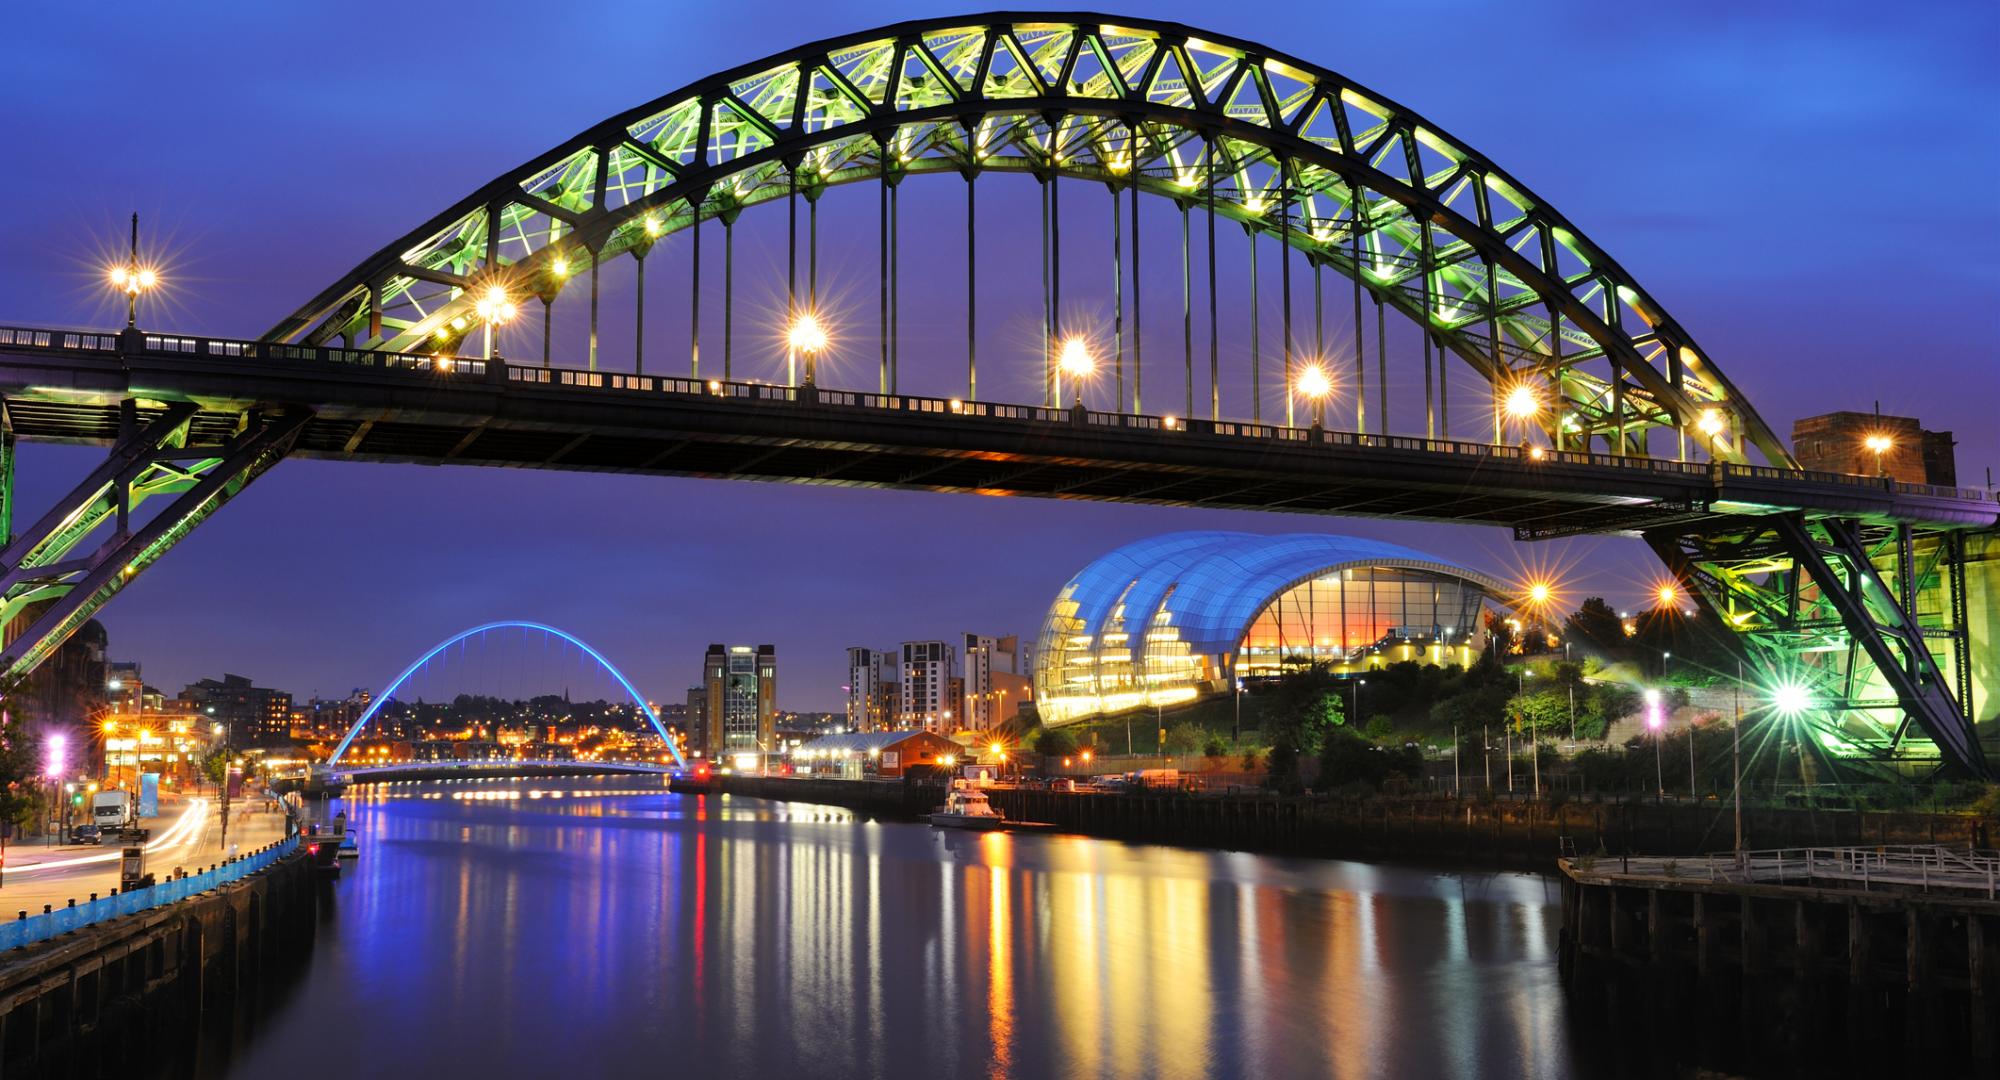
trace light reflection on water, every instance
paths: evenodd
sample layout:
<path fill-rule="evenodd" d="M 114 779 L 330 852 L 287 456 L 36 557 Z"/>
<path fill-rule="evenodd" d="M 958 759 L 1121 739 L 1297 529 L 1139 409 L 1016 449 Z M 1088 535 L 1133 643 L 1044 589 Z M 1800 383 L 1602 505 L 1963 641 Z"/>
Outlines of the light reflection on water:
<path fill-rule="evenodd" d="M 1537 876 L 1443 874 L 1415 869 L 1130 845 L 1079 837 L 960 833 L 868 820 L 838 809 L 715 796 L 679 796 L 623 779 L 402 784 L 357 794 L 349 806 L 364 852 L 346 871 L 302 986 L 232 1065 L 244 1077 L 641 1075 L 742 1076 L 1574 1076 L 1554 958 L 1557 891 Z M 335 1053 L 300 1053 L 330 1021 L 349 1032 Z"/>

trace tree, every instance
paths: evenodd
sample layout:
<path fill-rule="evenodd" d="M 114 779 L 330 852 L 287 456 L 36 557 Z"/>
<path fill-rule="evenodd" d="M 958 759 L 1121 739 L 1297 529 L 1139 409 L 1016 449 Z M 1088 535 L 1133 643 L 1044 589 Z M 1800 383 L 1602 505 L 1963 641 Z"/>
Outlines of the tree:
<path fill-rule="evenodd" d="M 1320 770 L 1315 787 L 1322 792 L 1353 785 L 1379 789 L 1386 780 L 1393 778 L 1412 778 L 1422 775 L 1422 754 L 1413 748 L 1386 749 L 1372 744 L 1349 730 L 1342 729 L 1329 734 L 1324 741 L 1320 754 Z"/>
<path fill-rule="evenodd" d="M 1035 752 L 1046 758 L 1057 758 L 1075 755 L 1079 747 L 1074 736 L 1064 728 L 1042 728 L 1036 735 L 1033 745 Z"/>
<path fill-rule="evenodd" d="M 1205 744 L 1203 752 L 1205 757 L 1209 758 L 1212 767 L 1218 766 L 1220 762 L 1228 753 L 1228 744 L 1218 735 L 1210 735 Z"/>
<path fill-rule="evenodd" d="M 1192 721 L 1182 721 L 1173 725 L 1166 730 L 1165 741 L 1166 747 L 1170 754 L 1177 756 L 1184 756 L 1196 753 L 1202 746 L 1208 734 L 1205 728 Z"/>
<path fill-rule="evenodd" d="M 1600 653 L 1613 654 L 1621 652 L 1626 644 L 1623 623 L 1616 610 L 1601 597 L 1590 597 L 1585 599 L 1574 613 L 1565 621 L 1565 634 L 1591 645 Z"/>
<path fill-rule="evenodd" d="M 1371 741 L 1379 744 L 1387 741 L 1393 737 L 1394 729 L 1392 720 L 1386 715 L 1377 715 L 1369 720 L 1364 730 L 1365 736 Z"/>
<path fill-rule="evenodd" d="M 36 793 L 41 750 L 39 737 L 26 727 L 21 710 L 14 707 L 24 688 L 25 680 L 17 676 L 0 683 L 0 820 L 24 826 L 31 824 L 39 813 L 40 801 Z"/>
<path fill-rule="evenodd" d="M 1298 764 L 1302 756 L 1317 754 L 1327 733 L 1345 722 L 1342 700 L 1330 664 L 1317 662 L 1281 676 L 1265 725 L 1265 734 L 1270 740 L 1266 785 L 1277 790 L 1296 793 L 1304 787 Z"/>
<path fill-rule="evenodd" d="M 1507 702 L 1506 711 L 1510 722 L 1514 722 L 1517 728 L 1535 732 L 1554 730 L 1567 730 L 1569 718 L 1568 696 L 1566 692 L 1551 690 L 1539 690 L 1516 695 Z"/>

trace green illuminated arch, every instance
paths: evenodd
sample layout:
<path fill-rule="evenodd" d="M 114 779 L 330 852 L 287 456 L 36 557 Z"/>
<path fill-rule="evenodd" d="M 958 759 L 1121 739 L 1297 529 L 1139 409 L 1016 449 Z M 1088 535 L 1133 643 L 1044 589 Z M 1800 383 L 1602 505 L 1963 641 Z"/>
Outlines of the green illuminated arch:
<path fill-rule="evenodd" d="M 472 289 L 490 281 L 542 295 L 559 288 L 555 260 L 642 254 L 668 232 L 788 195 L 794 179 L 808 195 L 835 184 L 930 173 L 972 175 L 988 170 L 1091 178 L 1206 208 L 1284 242 L 1352 279 L 1420 325 L 1493 384 L 1533 381 L 1559 403 L 1546 423 L 1557 446 L 1645 453 L 1647 431 L 1663 429 L 1713 445 L 1717 457 L 1742 462 L 1753 445 L 1769 464 L 1792 465 L 1788 450 L 1693 339 L 1618 264 L 1523 184 L 1410 109 L 1335 73 L 1263 46 L 1170 23 L 1094 15 L 1000 13 L 898 24 L 814 43 L 707 78 L 596 125 L 486 185 L 350 271 L 266 335 L 272 339 L 408 350 L 469 310 Z M 1719 434 L 1697 431 L 1705 417 Z"/>

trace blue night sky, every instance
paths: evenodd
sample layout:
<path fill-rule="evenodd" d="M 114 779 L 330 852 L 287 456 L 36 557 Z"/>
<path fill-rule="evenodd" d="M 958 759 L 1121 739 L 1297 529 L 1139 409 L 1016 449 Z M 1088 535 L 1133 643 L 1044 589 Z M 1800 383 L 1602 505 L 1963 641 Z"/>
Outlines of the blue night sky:
<path fill-rule="evenodd" d="M 1271 44 L 1403 102 L 1495 160 L 1586 230 L 1686 326 L 1781 434 L 1801 415 L 1872 406 L 1957 432 L 1962 483 L 2000 463 L 1996 364 L 2000 169 L 2000 7 L 1990 3 L 1522 3 L 1354 3 L 1251 6 L 1151 2 L 1136 12 Z M 384 685 L 405 662 L 453 631 L 489 618 L 530 618 L 566 627 L 600 647 L 654 698 L 677 701 L 709 641 L 777 643 L 785 708 L 836 708 L 847 646 L 979 631 L 1033 635 L 1049 598 L 1074 569 L 1112 545 L 1173 528 L 1341 529 L 1411 544 L 1492 572 L 1562 569 L 1570 602 L 1592 593 L 1635 604 L 1658 567 L 1637 540 L 1518 546 L 1500 531 L 1147 508 L 643 478 L 291 461 L 263 480 L 105 610 L 114 658 L 138 659 L 165 689 L 228 669 L 302 695 Z M 596 121 L 714 72 L 823 37 L 954 9 L 903 3 L 741 4 L 438 4 L 42 5 L 10 11 L 0 212 L 0 323 L 113 327 L 118 315 L 99 270 L 136 208 L 173 287 L 142 321 L 186 332 L 255 337 L 351 266 L 476 187 Z M 1036 396 L 1033 184 L 1004 176 L 981 188 L 982 252 L 1004 267 L 982 300 L 982 396 L 1022 402 Z M 949 393 L 961 354 L 961 249 L 915 250 L 931 219 L 948 239 L 962 223 L 962 185 L 929 179 L 904 195 L 905 389 Z M 861 325 L 823 382 L 873 382 L 874 194 L 855 187 L 823 203 L 822 288 Z M 782 214 L 747 214 L 739 234 L 738 374 L 774 376 L 767 323 L 782 286 Z M 685 360 L 684 238 L 669 238 L 650 284 L 649 367 Z M 1066 294 L 1108 285 L 1103 194 L 1065 199 Z M 1155 411 L 1179 399 L 1177 266 L 1147 270 L 1147 335 L 1170 360 Z M 30 446 L 21 453 L 23 513 L 37 513 L 96 458 L 96 451 Z M 1175 222 L 1166 208 L 1147 208 L 1150 250 L 1171 253 Z M 1266 352 L 1276 338 L 1274 284 L 1265 286 Z M 558 304 L 558 354 L 580 323 Z M 607 313 L 630 285 L 606 269 Z M 538 327 L 529 319 L 511 353 L 526 356 Z M 630 345 L 629 330 L 611 328 L 606 357 Z M 719 331 L 719 289 L 703 330 Z"/>

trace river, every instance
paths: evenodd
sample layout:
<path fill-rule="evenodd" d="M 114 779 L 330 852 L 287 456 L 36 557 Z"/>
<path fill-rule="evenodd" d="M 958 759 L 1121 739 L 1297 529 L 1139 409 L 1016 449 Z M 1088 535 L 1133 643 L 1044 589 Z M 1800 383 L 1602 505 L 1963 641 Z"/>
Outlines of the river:
<path fill-rule="evenodd" d="M 955 833 L 804 804 L 668 793 L 651 777 L 380 784 L 344 799 L 364 851 L 329 890 L 316 947 L 302 973 L 232 1053 L 208 1056 L 201 1073 L 249 1078 L 710 1076 L 841 1077 L 1564 1077 L 1590 1074 L 1571 1035 L 1555 957 L 1560 891 L 1546 878 L 1132 845 L 1084 837 Z"/>

